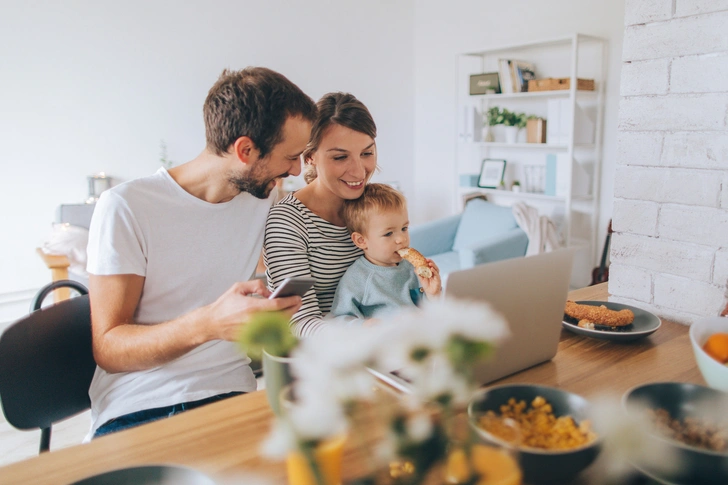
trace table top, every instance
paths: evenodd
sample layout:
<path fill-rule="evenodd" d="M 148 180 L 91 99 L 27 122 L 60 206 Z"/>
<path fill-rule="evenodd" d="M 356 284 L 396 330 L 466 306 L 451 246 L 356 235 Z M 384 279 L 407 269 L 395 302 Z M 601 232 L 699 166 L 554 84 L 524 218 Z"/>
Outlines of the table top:
<path fill-rule="evenodd" d="M 270 429 L 272 415 L 264 392 L 259 391 L 205 406 L 174 417 L 100 438 L 92 442 L 41 455 L 0 469 L 0 484 L 69 484 L 86 477 L 119 468 L 149 464 L 176 464 L 189 466 L 211 475 L 248 472 L 265 475 L 275 480 L 285 480 L 285 465 L 260 457 L 260 446 Z M 662 327 L 649 337 L 637 341 L 622 343 L 591 339 L 563 330 L 555 359 L 499 380 L 495 383 L 535 383 L 562 388 L 589 398 L 607 390 L 620 396 L 631 387 L 647 382 L 672 381 L 705 384 L 693 358 L 687 327 L 664 320 Z M 573 300 L 607 300 L 607 283 L 570 292 L 569 298 Z M 357 468 L 355 454 L 350 450 L 345 453 L 344 463 L 345 477 Z"/>

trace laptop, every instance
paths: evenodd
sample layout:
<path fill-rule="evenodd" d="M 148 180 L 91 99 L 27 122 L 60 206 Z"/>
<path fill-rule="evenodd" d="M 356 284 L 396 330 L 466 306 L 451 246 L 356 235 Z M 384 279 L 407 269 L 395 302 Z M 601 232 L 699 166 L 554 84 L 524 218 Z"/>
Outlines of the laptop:
<path fill-rule="evenodd" d="M 446 278 L 443 291 L 446 298 L 456 298 L 488 302 L 505 317 L 509 324 L 510 337 L 499 346 L 494 356 L 474 369 L 473 375 L 478 383 L 485 384 L 552 359 L 556 354 L 560 337 L 565 304 L 569 288 L 574 252 L 571 248 L 523 258 L 518 258 L 480 265 L 473 268 L 451 272 Z M 408 392 L 408 383 L 394 372 L 384 372 L 373 370 L 374 375 L 398 389 Z"/>

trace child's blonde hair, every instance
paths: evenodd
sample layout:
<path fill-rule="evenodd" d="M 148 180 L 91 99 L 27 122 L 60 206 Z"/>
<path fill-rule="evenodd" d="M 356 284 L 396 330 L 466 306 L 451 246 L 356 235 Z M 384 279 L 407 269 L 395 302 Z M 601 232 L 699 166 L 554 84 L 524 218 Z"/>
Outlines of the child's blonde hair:
<path fill-rule="evenodd" d="M 379 211 L 389 211 L 406 209 L 406 199 L 400 192 L 388 185 L 377 183 L 370 183 L 366 185 L 362 196 L 357 199 L 349 200 L 345 200 L 342 210 L 342 216 L 346 225 L 350 232 L 356 232 L 361 234 L 365 234 L 369 216 L 374 212 Z"/>

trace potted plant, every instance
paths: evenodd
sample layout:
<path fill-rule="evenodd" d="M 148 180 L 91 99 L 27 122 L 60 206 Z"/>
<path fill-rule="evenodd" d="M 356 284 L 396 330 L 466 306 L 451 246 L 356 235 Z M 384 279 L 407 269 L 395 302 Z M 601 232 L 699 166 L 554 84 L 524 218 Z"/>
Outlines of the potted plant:
<path fill-rule="evenodd" d="M 505 139 L 506 143 L 515 143 L 517 142 L 519 130 L 526 125 L 526 115 L 523 113 L 512 112 L 504 108 L 503 113 L 503 123 L 505 127 Z"/>
<path fill-rule="evenodd" d="M 490 142 L 494 141 L 494 134 L 491 127 L 493 127 L 503 122 L 501 117 L 499 119 L 501 112 L 499 107 L 495 106 L 490 108 L 484 113 L 483 134 L 482 141 L 486 142 Z"/>
<path fill-rule="evenodd" d="M 520 181 L 516 180 L 515 180 L 512 182 L 511 189 L 513 192 L 520 192 L 521 190 L 521 186 Z"/>

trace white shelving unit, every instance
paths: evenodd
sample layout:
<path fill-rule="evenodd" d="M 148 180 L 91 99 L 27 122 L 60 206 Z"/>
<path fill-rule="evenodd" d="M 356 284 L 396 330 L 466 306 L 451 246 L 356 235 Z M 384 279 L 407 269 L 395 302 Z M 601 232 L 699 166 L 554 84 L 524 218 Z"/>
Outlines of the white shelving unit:
<path fill-rule="evenodd" d="M 493 202 L 502 205 L 512 205 L 521 201 L 533 206 L 555 221 L 567 246 L 580 246 L 586 273 L 598 262 L 598 243 L 599 195 L 602 149 L 602 133 L 607 56 L 607 40 L 581 34 L 574 34 L 563 37 L 515 45 L 469 51 L 458 56 L 457 81 L 458 130 L 456 139 L 455 208 L 461 209 L 465 195 L 483 193 Z M 535 143 L 505 143 L 499 140 L 486 142 L 482 137 L 482 125 L 483 113 L 493 106 L 546 118 L 548 125 L 547 106 L 551 99 L 568 100 L 568 137 L 557 142 Z M 523 187 L 525 166 L 546 165 L 547 154 L 557 154 L 571 162 L 566 170 L 560 172 L 567 191 L 562 195 L 556 196 L 534 193 L 461 186 L 461 175 L 478 175 L 483 159 L 506 159 L 505 183 L 508 188 L 514 179 L 521 181 Z M 498 59 L 513 59 L 532 63 L 535 67 L 537 79 L 570 77 L 570 89 L 566 90 L 477 95 L 469 95 L 469 75 L 498 72 Z M 587 116 L 594 128 L 592 139 L 587 143 L 575 143 L 575 135 L 581 127 L 575 122 Z M 576 90 L 577 78 L 594 79 L 595 91 Z M 587 188 L 575 186 L 577 180 L 576 171 L 587 173 L 589 181 Z"/>

